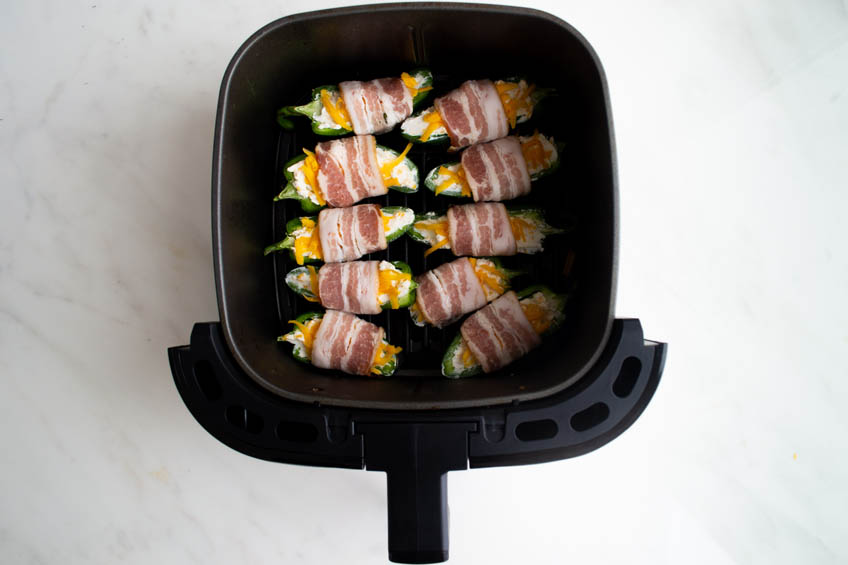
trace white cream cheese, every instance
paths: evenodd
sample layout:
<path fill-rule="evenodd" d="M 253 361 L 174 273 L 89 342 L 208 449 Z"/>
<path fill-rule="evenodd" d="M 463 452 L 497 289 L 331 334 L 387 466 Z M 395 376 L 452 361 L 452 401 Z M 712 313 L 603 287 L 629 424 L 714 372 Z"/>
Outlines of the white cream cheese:
<path fill-rule="evenodd" d="M 521 219 L 530 224 L 530 228 L 525 227 L 523 231 L 523 239 L 516 238 L 517 253 L 533 254 L 543 251 L 543 241 L 545 236 L 536 220 L 526 216 L 522 216 Z"/>
<path fill-rule="evenodd" d="M 418 187 L 416 176 L 408 165 L 406 158 L 405 158 L 391 170 L 391 176 L 398 181 L 400 186 L 407 187 L 411 189 L 417 189 Z M 392 151 L 377 147 L 377 157 L 378 163 L 381 167 L 397 158 L 399 154 Z"/>
<path fill-rule="evenodd" d="M 413 222 L 414 220 L 414 212 L 410 209 L 404 209 L 394 214 L 390 215 L 381 212 L 382 215 L 389 218 L 388 222 L 387 235 L 396 231 Z"/>
<path fill-rule="evenodd" d="M 439 243 L 447 239 L 447 236 L 439 234 L 434 229 L 428 229 L 427 226 L 433 220 L 423 220 L 418 222 L 413 226 L 415 230 L 423 236 L 431 246 Z M 450 249 L 450 245 L 449 243 L 442 246 L 441 249 Z"/>
<path fill-rule="evenodd" d="M 315 204 L 319 205 L 317 197 L 311 187 L 306 181 L 305 175 L 303 171 L 305 160 L 302 160 L 292 165 L 287 170 L 293 175 L 292 183 L 299 196 L 308 199 Z"/>
<path fill-rule="evenodd" d="M 450 185 L 438 194 L 458 195 L 461 194 L 462 186 L 454 180 Z M 434 178 L 435 186 L 437 187 L 449 180 L 454 178 L 445 174 L 437 174 Z M 460 162 L 442 166 L 438 169 L 444 168 L 456 174 L 462 166 Z"/>
<path fill-rule="evenodd" d="M 535 167 L 530 167 L 528 162 L 528 172 L 531 176 L 551 167 L 552 163 L 557 162 L 558 154 L 554 139 L 541 134 L 537 136 L 524 136 L 520 137 L 520 143 L 523 144 L 530 141 L 535 137 L 538 137 L 541 143 L 545 157 L 544 163 L 541 164 Z"/>
<path fill-rule="evenodd" d="M 401 127 L 402 133 L 412 137 L 417 137 L 422 135 L 429 125 L 429 123 L 424 121 L 424 117 L 430 114 L 435 110 L 429 109 L 419 115 L 411 117 L 404 121 Z M 447 136 L 447 129 L 442 125 L 431 132 L 430 137 Z"/>
<path fill-rule="evenodd" d="M 318 114 L 313 116 L 313 120 L 317 122 L 318 126 L 323 129 L 329 129 L 344 130 L 341 126 L 335 122 L 322 102 L 321 106 L 321 110 Z M 327 91 L 333 104 L 336 106 L 340 97 L 340 93 L 336 91 Z"/>

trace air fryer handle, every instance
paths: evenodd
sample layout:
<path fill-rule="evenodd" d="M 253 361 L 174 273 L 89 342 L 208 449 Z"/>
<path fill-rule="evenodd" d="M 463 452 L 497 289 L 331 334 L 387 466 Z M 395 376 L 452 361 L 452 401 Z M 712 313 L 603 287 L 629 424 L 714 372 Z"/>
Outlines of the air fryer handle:
<path fill-rule="evenodd" d="M 388 521 L 388 547 L 390 560 L 399 563 L 439 563 L 447 560 L 449 548 L 447 495 L 447 473 L 388 472 L 387 477 Z"/>
<path fill-rule="evenodd" d="M 467 422 L 447 423 L 370 422 L 356 425 L 357 433 L 364 436 L 366 466 L 368 470 L 387 472 L 388 530 L 389 560 L 399 563 L 438 563 L 448 560 L 449 547 L 447 493 L 447 471 L 467 469 L 468 433 L 476 430 L 476 424 Z"/>

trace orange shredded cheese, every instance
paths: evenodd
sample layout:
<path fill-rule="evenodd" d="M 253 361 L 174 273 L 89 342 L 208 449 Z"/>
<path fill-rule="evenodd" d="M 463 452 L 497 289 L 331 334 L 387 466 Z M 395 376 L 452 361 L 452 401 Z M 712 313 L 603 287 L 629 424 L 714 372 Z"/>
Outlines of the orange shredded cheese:
<path fill-rule="evenodd" d="M 533 136 L 529 139 L 521 144 L 522 153 L 530 170 L 539 170 L 548 168 L 552 152 L 546 150 L 541 140 L 538 130 L 535 130 Z"/>
<path fill-rule="evenodd" d="M 312 219 L 304 217 L 301 221 L 303 227 L 309 230 L 308 234 L 302 235 L 296 238 L 294 244 L 294 249 L 295 259 L 298 265 L 303 265 L 305 257 L 308 253 L 311 257 L 319 260 L 323 258 L 321 250 L 319 235 L 315 223 Z"/>
<path fill-rule="evenodd" d="M 417 299 L 408 309 L 415 314 L 415 318 L 419 320 L 423 319 L 424 320 L 430 322 L 421 310 L 418 304 Z"/>
<path fill-rule="evenodd" d="M 443 166 L 440 166 L 437 174 L 440 176 L 447 176 L 448 178 L 437 186 L 434 192 L 437 195 L 455 184 L 460 184 L 461 195 L 471 197 L 471 192 L 465 174 L 464 168 L 460 165 L 457 171 L 453 171 Z"/>
<path fill-rule="evenodd" d="M 314 266 L 309 265 L 307 268 L 309 274 L 310 280 L 310 289 L 313 295 L 312 297 L 308 296 L 304 296 L 308 301 L 315 302 L 320 302 L 318 281 L 318 277 L 317 272 Z"/>
<path fill-rule="evenodd" d="M 503 275 L 495 266 L 484 263 L 479 263 L 477 259 L 473 258 L 468 258 L 475 273 L 482 286 L 487 287 L 499 295 L 503 293 L 507 289 L 503 283 Z"/>
<path fill-rule="evenodd" d="M 448 244 L 448 239 L 445 239 L 441 241 L 432 246 L 427 250 L 425 251 L 424 256 L 426 257 L 438 249 Z"/>
<path fill-rule="evenodd" d="M 417 80 L 412 76 L 405 72 L 401 73 L 401 79 L 413 98 L 419 93 L 422 92 L 432 90 L 432 85 L 430 86 L 419 88 Z"/>
<path fill-rule="evenodd" d="M 402 351 L 402 347 L 396 347 L 384 342 L 382 342 L 378 345 L 372 364 L 371 372 L 375 374 L 382 374 L 378 367 L 386 364 L 391 361 L 393 356 Z"/>
<path fill-rule="evenodd" d="M 288 320 L 288 322 L 296 326 L 300 330 L 303 335 L 303 342 L 308 354 L 311 356 L 311 352 L 314 340 L 314 336 L 320 326 L 321 320 L 319 319 L 313 319 L 304 324 L 296 320 Z"/>
<path fill-rule="evenodd" d="M 532 113 L 533 103 L 531 95 L 535 89 L 535 85 L 527 85 L 525 81 L 513 82 L 497 81 L 495 85 L 511 128 L 516 126 L 517 118 L 519 111 L 524 110 L 528 115 Z"/>
<path fill-rule="evenodd" d="M 479 363 L 469 347 L 463 343 L 463 351 L 461 357 L 462 365 L 466 367 Z"/>
<path fill-rule="evenodd" d="M 323 106 L 326 108 L 328 113 L 335 123 L 344 128 L 350 130 L 352 129 L 350 118 L 345 106 L 343 98 L 339 96 L 335 104 L 329 91 L 322 89 L 320 95 Z"/>
<path fill-rule="evenodd" d="M 422 116 L 422 120 L 428 124 L 428 125 L 420 137 L 420 142 L 426 142 L 436 130 L 444 125 L 440 114 L 435 109 L 428 113 Z"/>
<path fill-rule="evenodd" d="M 397 309 L 400 307 L 399 302 L 399 286 L 402 281 L 407 280 L 411 280 L 411 274 L 398 271 L 391 269 L 381 269 L 378 276 L 379 280 L 378 295 L 388 294 L 392 308 Z"/>
<path fill-rule="evenodd" d="M 549 327 L 552 322 L 552 320 L 544 308 L 537 304 L 523 301 L 520 304 L 525 315 L 536 333 L 541 334 Z"/>
<path fill-rule="evenodd" d="M 317 160 L 314 153 L 304 148 L 303 151 L 307 156 L 303 161 L 302 172 L 303 170 L 305 180 L 315 195 L 319 205 L 325 206 L 326 202 L 322 195 L 317 179 L 317 175 L 319 168 Z"/>
<path fill-rule="evenodd" d="M 417 229 L 433 230 L 438 236 L 442 236 L 444 239 L 438 242 L 425 251 L 424 256 L 426 257 L 433 252 L 449 243 L 447 220 L 433 221 L 424 221 L 415 223 L 414 226 Z"/>
<path fill-rule="evenodd" d="M 393 177 L 392 173 L 395 167 L 403 161 L 410 150 L 412 146 L 412 143 L 408 143 L 402 153 L 398 155 L 398 157 L 380 166 L 381 173 L 385 186 L 392 186 L 401 185 L 400 181 Z"/>
<path fill-rule="evenodd" d="M 525 230 L 528 232 L 532 232 L 536 227 L 530 222 L 520 217 L 509 217 L 510 225 L 516 240 L 521 241 L 525 240 L 526 235 Z"/>

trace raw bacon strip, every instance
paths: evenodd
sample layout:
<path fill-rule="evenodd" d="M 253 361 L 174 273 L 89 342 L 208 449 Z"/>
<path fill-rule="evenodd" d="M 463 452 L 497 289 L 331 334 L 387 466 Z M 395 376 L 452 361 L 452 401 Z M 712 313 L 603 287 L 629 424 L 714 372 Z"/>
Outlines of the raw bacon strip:
<path fill-rule="evenodd" d="M 339 88 L 346 108 L 350 116 L 354 131 L 357 135 L 385 133 L 409 116 L 412 112 L 413 102 L 411 94 L 400 78 L 385 78 L 365 82 L 357 81 L 346 81 L 339 84 Z"/>
<path fill-rule="evenodd" d="M 475 201 L 501 201 L 515 198 L 531 192 L 530 174 L 517 137 L 511 136 L 483 144 L 474 145 L 463 152 L 461 160 L 466 179 Z"/>
<path fill-rule="evenodd" d="M 384 330 L 349 313 L 332 310 L 328 310 L 324 315 L 318 330 L 315 335 L 312 352 L 312 364 L 319 368 L 336 369 L 352 374 L 369 375 L 378 346 L 385 336 Z"/>
<path fill-rule="evenodd" d="M 434 103 L 450 136 L 452 147 L 458 148 L 498 139 L 508 134 L 508 124 L 501 100 L 493 83 L 489 80 L 470 80 L 441 98 L 436 99 Z"/>
<path fill-rule="evenodd" d="M 377 314 L 382 311 L 378 303 L 379 273 L 379 261 L 357 261 L 346 263 L 333 263 L 324 265 L 318 272 L 318 286 L 321 303 L 327 309 L 337 310 L 359 314 Z"/>
<path fill-rule="evenodd" d="M 325 263 L 334 263 L 354 260 L 366 254 L 385 249 L 387 244 L 379 206 L 367 204 L 345 208 L 328 208 L 321 211 L 318 217 L 319 238 Z"/>
<path fill-rule="evenodd" d="M 462 324 L 460 332 L 464 341 L 481 365 L 484 372 L 489 373 L 505 366 L 521 357 L 540 344 L 541 340 L 526 317 L 514 292 L 509 291 L 471 316 Z"/>
<path fill-rule="evenodd" d="M 319 166 L 317 180 L 321 191 L 328 205 L 332 207 L 347 207 L 365 198 L 387 194 L 388 190 L 383 181 L 376 153 L 376 140 L 372 135 L 350 137 L 319 143 L 316 147 L 315 155 Z"/>
<path fill-rule="evenodd" d="M 466 255 L 472 256 L 513 255 L 517 253 L 516 243 L 505 205 L 498 203 L 477 203 L 450 207 L 447 212 L 448 224 L 448 233 L 451 248 L 455 255 L 462 256 Z"/>
<path fill-rule="evenodd" d="M 464 314 L 474 311 L 487 303 L 485 292 L 476 275 L 470 261 L 466 258 L 461 258 L 440 266 L 416 278 L 418 285 L 416 303 L 426 320 L 436 327 L 442 327 L 452 322 Z"/>

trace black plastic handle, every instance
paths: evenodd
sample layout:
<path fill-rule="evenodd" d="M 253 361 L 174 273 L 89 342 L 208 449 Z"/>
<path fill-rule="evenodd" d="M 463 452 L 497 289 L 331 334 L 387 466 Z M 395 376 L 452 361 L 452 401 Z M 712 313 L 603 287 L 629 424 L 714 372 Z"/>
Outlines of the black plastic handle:
<path fill-rule="evenodd" d="M 305 465 L 357 468 L 387 472 L 390 559 L 395 562 L 428 563 L 445 561 L 448 556 L 447 472 L 478 467 L 537 463 L 578 456 L 603 446 L 625 431 L 645 409 L 658 385 L 666 357 L 666 344 L 644 340 L 638 319 L 615 320 L 605 350 L 590 371 L 577 383 L 558 394 L 538 400 L 483 408 L 424 411 L 388 411 L 312 405 L 288 400 L 262 389 L 243 372 L 232 357 L 218 323 L 195 324 L 190 345 L 168 349 L 172 370 L 179 392 L 194 417 L 213 436 L 237 451 L 262 459 Z"/>
<path fill-rule="evenodd" d="M 449 553 L 449 538 L 447 496 L 447 471 L 467 469 L 467 435 L 478 427 L 474 422 L 444 423 L 400 422 L 369 423 L 357 424 L 355 433 L 364 435 L 366 469 L 376 471 L 386 471 L 387 477 L 389 560 L 400 563 L 435 563 L 447 561 Z"/>

